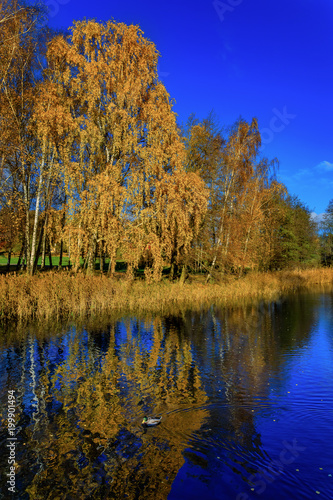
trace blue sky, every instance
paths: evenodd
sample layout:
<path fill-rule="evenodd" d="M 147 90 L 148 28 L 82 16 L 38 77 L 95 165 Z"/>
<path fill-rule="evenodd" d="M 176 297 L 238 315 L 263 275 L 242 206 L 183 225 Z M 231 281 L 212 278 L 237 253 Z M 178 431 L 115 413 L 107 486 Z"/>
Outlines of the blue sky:
<path fill-rule="evenodd" d="M 212 109 L 218 117 L 221 126 L 228 126 L 241 116 L 247 120 L 257 117 L 263 140 L 263 154 L 271 159 L 277 157 L 280 163 L 279 179 L 285 183 L 290 193 L 298 196 L 310 209 L 318 214 L 324 212 L 333 194 L 333 103 L 332 94 L 333 72 L 333 0 L 241 0 L 201 1 L 111 0 L 45 0 L 50 9 L 50 26 L 57 28 L 68 28 L 75 20 L 94 18 L 98 21 L 114 20 L 139 25 L 149 39 L 154 42 L 161 55 L 159 73 L 170 95 L 175 101 L 174 110 L 178 115 L 179 122 L 185 122 L 191 113 L 203 120 Z"/>

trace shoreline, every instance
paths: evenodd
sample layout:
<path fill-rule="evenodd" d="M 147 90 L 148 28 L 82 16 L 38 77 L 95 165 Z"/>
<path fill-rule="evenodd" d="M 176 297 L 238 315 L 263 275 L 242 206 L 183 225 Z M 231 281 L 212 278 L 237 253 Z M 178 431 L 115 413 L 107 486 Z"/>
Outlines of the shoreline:
<path fill-rule="evenodd" d="M 290 292 L 310 289 L 319 285 L 333 285 L 333 267 L 307 270 L 251 273 L 241 278 L 226 276 L 219 283 L 205 284 L 205 276 L 191 275 L 190 282 L 181 283 L 164 280 L 158 283 L 148 284 L 142 280 L 130 281 L 125 278 L 118 279 L 101 275 L 88 275 L 81 273 L 73 274 L 67 271 L 42 273 L 32 276 L 23 275 L 0 275 L 0 326 L 16 321 L 20 323 L 37 322 L 52 320 L 80 320 L 98 315 L 115 314 L 162 314 L 177 313 L 188 309 L 197 310 L 215 304 L 222 307 L 230 307 L 256 303 L 262 300 L 273 301 Z"/>

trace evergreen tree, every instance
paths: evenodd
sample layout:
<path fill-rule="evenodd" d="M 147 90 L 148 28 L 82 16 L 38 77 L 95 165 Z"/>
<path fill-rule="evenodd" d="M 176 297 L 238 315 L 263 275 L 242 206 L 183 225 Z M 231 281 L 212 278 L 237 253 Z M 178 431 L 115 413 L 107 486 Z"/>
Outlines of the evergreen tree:
<path fill-rule="evenodd" d="M 333 199 L 331 199 L 325 212 L 322 223 L 320 224 L 321 234 L 321 249 L 322 263 L 327 266 L 331 266 L 333 263 Z"/>

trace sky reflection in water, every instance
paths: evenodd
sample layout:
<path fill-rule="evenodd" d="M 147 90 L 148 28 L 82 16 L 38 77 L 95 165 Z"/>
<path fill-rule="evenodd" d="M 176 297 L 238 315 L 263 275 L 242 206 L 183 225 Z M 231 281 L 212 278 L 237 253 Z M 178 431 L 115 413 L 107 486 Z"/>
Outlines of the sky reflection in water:
<path fill-rule="evenodd" d="M 214 308 L 200 314 L 188 312 L 181 317 L 130 318 L 111 321 L 104 328 L 72 327 L 58 333 L 27 331 L 24 339 L 0 346 L 1 430 L 1 495 L 8 497 L 6 475 L 8 471 L 7 390 L 15 390 L 18 404 L 16 411 L 17 438 L 16 449 L 16 498 L 177 499 L 232 499 L 333 498 L 332 418 L 333 414 L 333 333 L 332 294 L 299 294 L 278 303 L 225 311 Z M 140 424 L 144 415 L 163 415 L 162 424 L 155 428 L 144 429 Z"/>

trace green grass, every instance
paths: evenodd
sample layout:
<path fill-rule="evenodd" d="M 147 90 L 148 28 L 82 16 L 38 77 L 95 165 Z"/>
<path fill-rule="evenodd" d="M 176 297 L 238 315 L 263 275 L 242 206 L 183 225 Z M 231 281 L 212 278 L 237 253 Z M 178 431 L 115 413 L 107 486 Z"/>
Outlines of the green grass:
<path fill-rule="evenodd" d="M 6 255 L 0 254 L 0 266 L 6 266 L 7 264 L 7 260 L 8 260 Z M 58 256 L 52 256 L 52 263 L 54 266 L 58 266 L 60 257 Z M 13 256 L 11 259 L 11 266 L 13 266 L 17 264 L 18 260 L 18 256 Z M 63 266 L 67 266 L 69 264 L 69 260 L 67 256 L 63 256 L 62 264 Z M 45 265 L 49 267 L 49 257 L 47 256 L 45 260 Z M 41 264 L 41 256 L 38 260 L 38 266 L 42 265 Z"/>
<path fill-rule="evenodd" d="M 0 266 L 4 266 L 7 265 L 7 260 L 8 260 L 6 255 L 0 254 Z M 18 257 L 12 257 L 11 260 L 11 265 L 16 265 L 18 260 Z"/>
<path fill-rule="evenodd" d="M 126 262 L 121 259 L 117 259 L 116 264 L 116 272 L 126 272 L 127 266 Z M 0 273 L 6 271 L 7 261 L 7 255 L 3 253 L 0 253 Z M 18 261 L 18 256 L 12 256 L 10 264 L 10 271 L 15 271 L 15 267 Z M 52 256 L 52 264 L 54 267 L 58 267 L 60 258 L 59 256 Z M 69 266 L 69 260 L 68 256 L 63 256 L 62 263 L 62 267 L 65 267 Z M 105 259 L 104 267 L 103 271 L 107 273 L 109 262 L 109 258 Z M 95 262 L 95 270 L 99 271 L 100 267 L 100 260 L 98 257 Z M 48 255 L 45 259 L 45 264 L 46 268 L 49 268 L 50 264 Z M 39 257 L 38 262 L 38 267 L 42 266 L 41 265 L 42 259 L 43 258 Z M 84 259 L 80 258 L 80 266 L 83 267 L 84 263 Z M 142 274 L 143 276 L 143 270 L 141 270 Z"/>

